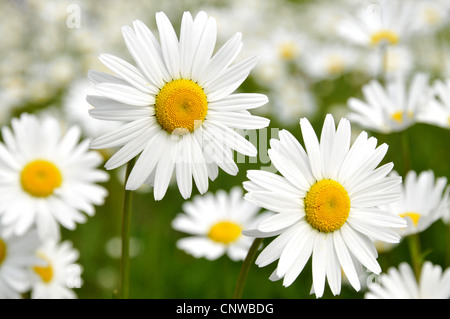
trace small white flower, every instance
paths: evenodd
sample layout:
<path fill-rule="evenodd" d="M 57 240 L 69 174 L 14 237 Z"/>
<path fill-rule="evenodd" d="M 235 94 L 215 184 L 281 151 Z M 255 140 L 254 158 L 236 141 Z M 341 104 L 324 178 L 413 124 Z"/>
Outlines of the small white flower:
<path fill-rule="evenodd" d="M 368 286 L 369 290 L 364 297 L 366 299 L 450 299 L 450 267 L 443 272 L 441 266 L 432 264 L 429 260 L 423 264 L 419 280 L 416 279 L 410 265 L 406 263 L 401 263 L 398 269 L 393 267 L 389 269 L 387 273 L 381 275 L 378 281 Z"/>
<path fill-rule="evenodd" d="M 381 207 L 383 210 L 387 210 L 406 219 L 407 223 L 407 227 L 399 230 L 402 236 L 406 236 L 424 231 L 433 223 L 439 219 L 449 214 L 449 188 L 446 189 L 447 183 L 447 178 L 443 177 L 435 178 L 433 171 L 429 170 L 418 174 L 414 171 L 409 171 L 406 176 L 403 183 L 398 186 L 398 191 L 402 192 L 402 198 L 397 201 Z M 392 175 L 398 176 L 397 172 L 392 172 Z"/>
<path fill-rule="evenodd" d="M 39 247 L 40 243 L 37 233 L 35 229 L 29 231 L 22 236 L 18 236 L 14 235 L 4 236 L 4 227 L 0 224 L 0 299 L 13 299 L 21 298 L 21 293 L 24 293 L 29 290 L 31 282 L 28 275 L 29 273 L 29 268 L 32 264 L 40 262 L 35 255 L 35 250 Z"/>
<path fill-rule="evenodd" d="M 419 122 L 426 123 L 431 125 L 435 125 L 443 128 L 450 129 L 450 78 L 444 81 L 440 80 L 436 80 L 433 85 L 432 90 L 432 95 L 427 105 L 420 109 L 420 112 L 417 117 Z"/>
<path fill-rule="evenodd" d="M 362 128 L 378 132 L 386 133 L 390 133 L 404 130 L 417 122 L 417 115 L 425 105 L 429 97 L 428 75 L 420 73 L 418 73 L 413 76 L 408 88 L 405 76 L 399 76 L 389 79 L 384 88 L 376 79 L 363 86 L 362 91 L 366 101 L 362 101 L 351 97 L 348 101 L 348 105 L 351 111 L 347 117 L 353 122 L 359 124 Z"/>
<path fill-rule="evenodd" d="M 403 0 L 377 0 L 359 7 L 355 15 L 350 15 L 346 18 L 341 19 L 337 27 L 339 35 L 356 44 L 367 47 L 374 48 L 386 45 L 395 45 L 403 41 L 410 36 L 409 31 L 411 28 L 411 17 L 412 9 L 408 2 Z"/>
<path fill-rule="evenodd" d="M 1 223 L 10 231 L 20 236 L 24 234 L 35 224 L 40 238 L 60 238 L 60 226 L 73 230 L 77 223 L 84 223 L 87 219 L 83 212 L 91 216 L 95 213 L 95 205 L 102 205 L 107 194 L 107 189 L 95 183 L 106 181 L 109 177 L 107 173 L 96 168 L 103 160 L 99 153 L 88 150 L 89 139 L 78 143 L 81 132 L 78 127 L 72 126 L 63 135 L 60 124 L 54 117 L 49 117 L 39 120 L 35 115 L 23 114 L 11 121 L 12 130 L 8 127 L 2 127 L 3 143 L 0 143 L 0 213 Z"/>
<path fill-rule="evenodd" d="M 81 277 L 82 269 L 80 265 L 76 263 L 79 257 L 79 253 L 72 245 L 71 241 L 66 241 L 59 243 L 53 240 L 47 240 L 36 252 L 37 256 L 45 263 L 40 265 L 36 265 L 32 267 L 32 275 L 31 298 L 34 299 L 75 299 L 77 296 L 73 289 L 82 287 L 82 281 Z"/>
<path fill-rule="evenodd" d="M 172 224 L 173 228 L 179 231 L 190 234 L 193 236 L 180 239 L 177 243 L 177 247 L 192 255 L 197 258 L 204 257 L 210 260 L 215 260 L 226 253 L 231 260 L 243 260 L 245 257 L 253 241 L 253 238 L 242 235 L 242 230 L 253 227 L 263 218 L 267 217 L 268 213 L 263 213 L 258 215 L 260 208 L 243 199 L 243 193 L 241 187 L 233 187 L 229 194 L 222 190 L 218 191 L 216 194 L 208 193 L 203 196 L 197 196 L 190 202 L 183 203 L 183 212 L 177 215 Z"/>

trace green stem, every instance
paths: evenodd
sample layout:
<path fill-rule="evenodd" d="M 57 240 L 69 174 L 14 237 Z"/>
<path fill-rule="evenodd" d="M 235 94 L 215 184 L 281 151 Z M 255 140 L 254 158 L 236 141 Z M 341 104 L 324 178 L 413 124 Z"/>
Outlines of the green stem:
<path fill-rule="evenodd" d="M 388 71 L 388 45 L 386 44 L 384 44 L 380 46 L 379 50 L 380 50 L 381 62 L 380 64 L 381 66 L 379 74 L 379 78 L 381 83 L 384 83 L 386 80 L 387 75 Z"/>
<path fill-rule="evenodd" d="M 447 225 L 447 248 L 446 259 L 446 263 L 447 267 L 450 267 L 450 235 L 450 220 Z"/>
<path fill-rule="evenodd" d="M 119 294 L 119 298 L 123 299 L 127 299 L 129 296 L 129 276 L 130 262 L 129 253 L 130 231 L 131 213 L 132 195 L 132 191 L 126 189 L 126 184 L 132 168 L 134 165 L 134 160 L 130 160 L 127 165 L 124 184 L 123 202 L 122 211 L 122 227 L 121 231 L 122 241 L 122 254 L 120 264 L 120 277 Z"/>
<path fill-rule="evenodd" d="M 408 238 L 409 250 L 410 252 L 412 265 L 416 278 L 419 279 L 421 270 L 422 262 L 421 251 L 420 238 L 418 233 L 407 236 L 409 237 Z"/>
<path fill-rule="evenodd" d="M 236 299 L 240 299 L 242 296 L 243 291 L 248 274 L 251 264 L 252 264 L 258 250 L 263 241 L 263 238 L 255 238 L 255 239 L 252 244 L 242 265 L 241 269 L 236 286 L 233 298 Z"/>
<path fill-rule="evenodd" d="M 410 151 L 408 135 L 406 130 L 400 133 L 401 135 L 402 153 L 403 157 L 404 169 L 404 177 L 406 177 L 406 175 L 411 168 L 411 162 Z"/>

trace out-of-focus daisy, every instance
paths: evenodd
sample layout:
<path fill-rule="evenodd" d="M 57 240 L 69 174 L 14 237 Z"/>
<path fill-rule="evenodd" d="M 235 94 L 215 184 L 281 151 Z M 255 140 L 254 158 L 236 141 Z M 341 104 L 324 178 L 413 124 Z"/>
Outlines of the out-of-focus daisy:
<path fill-rule="evenodd" d="M 204 257 L 210 260 L 215 260 L 226 253 L 231 260 L 243 260 L 245 257 L 253 241 L 253 238 L 241 235 L 243 230 L 253 226 L 270 213 L 257 214 L 260 208 L 243 199 L 243 190 L 239 187 L 233 187 L 229 194 L 222 190 L 218 191 L 216 194 L 208 193 L 203 196 L 197 196 L 190 202 L 183 203 L 183 213 L 178 214 L 172 223 L 173 228 L 179 231 L 193 235 L 193 236 L 180 239 L 177 243 L 177 247 L 192 255 L 197 258 Z"/>
<path fill-rule="evenodd" d="M 414 3 L 413 19 L 417 22 L 414 23 L 415 27 L 419 33 L 429 34 L 430 32 L 434 32 L 444 25 L 449 22 L 450 7 L 450 3 L 445 0 L 419 0 Z"/>
<path fill-rule="evenodd" d="M 81 79 L 71 83 L 67 90 L 67 92 L 64 97 L 62 107 L 67 123 L 79 126 L 82 130 L 83 135 L 89 138 L 97 137 L 119 127 L 122 123 L 118 122 L 104 121 L 99 121 L 89 116 L 88 111 L 93 108 L 86 100 L 86 95 L 94 93 L 90 79 Z"/>
<path fill-rule="evenodd" d="M 394 202 L 382 207 L 382 209 L 387 210 L 406 219 L 407 223 L 407 227 L 399 230 L 402 236 L 407 236 L 411 234 L 419 233 L 423 231 L 436 221 L 449 213 L 449 188 L 445 189 L 447 185 L 447 178 L 443 177 L 435 178 L 433 171 L 429 170 L 417 174 L 414 170 L 407 173 L 403 183 L 397 187 L 403 194 L 402 198 Z M 393 175 L 399 176 L 396 172 L 392 172 Z"/>
<path fill-rule="evenodd" d="M 95 205 L 102 205 L 107 194 L 107 189 L 95 183 L 105 181 L 109 178 L 107 173 L 96 168 L 102 162 L 102 158 L 97 152 L 89 151 L 88 139 L 78 143 L 81 133 L 79 127 L 73 126 L 63 133 L 59 122 L 53 117 L 38 119 L 35 115 L 23 114 L 18 118 L 11 120 L 12 129 L 3 126 L 2 131 L 3 141 L 0 145 L 0 211 L 1 223 L 12 232 L 18 235 L 23 235 L 32 225 L 36 224 L 38 232 L 41 238 L 58 238 L 60 234 L 59 224 L 68 229 L 74 229 L 77 223 L 86 222 L 86 217 L 82 212 L 92 216 L 95 212 Z"/>
<path fill-rule="evenodd" d="M 427 105 L 421 108 L 420 112 L 417 116 L 419 122 L 425 123 L 438 126 L 444 128 L 450 129 L 450 79 L 444 80 L 446 81 L 437 80 L 433 83 L 432 92 L 431 98 L 429 100 Z"/>
<path fill-rule="evenodd" d="M 4 227 L 0 224 L 0 299 L 16 299 L 21 297 L 21 293 L 25 293 L 30 287 L 30 282 L 28 274 L 29 268 L 33 263 L 39 262 L 35 256 L 35 250 L 39 247 L 40 243 L 36 230 L 31 230 L 22 236 L 18 236 L 14 235 L 4 236 Z"/>
<path fill-rule="evenodd" d="M 401 75 L 404 76 L 408 76 L 414 68 L 415 57 L 410 48 L 402 45 L 394 46 L 387 47 L 384 55 L 382 56 L 377 52 L 371 52 L 366 59 L 367 62 L 359 64 L 361 71 L 367 73 L 371 76 L 375 77 L 379 75 L 381 69 L 386 78 L 390 78 Z"/>
<path fill-rule="evenodd" d="M 341 119 L 336 130 L 333 117 L 327 114 L 319 141 L 311 125 L 305 117 L 300 121 L 306 152 L 292 134 L 284 130 L 279 133 L 280 140 L 271 139 L 270 143 L 271 147 L 268 152 L 273 164 L 282 175 L 261 171 L 248 170 L 249 181 L 244 183 L 244 188 L 249 192 L 244 196 L 248 200 L 277 214 L 262 221 L 255 229 L 243 232 L 246 235 L 260 238 L 278 235 L 259 255 L 256 262 L 261 268 L 279 259 L 278 266 L 270 278 L 272 281 L 284 278 L 283 285 L 287 286 L 291 285 L 303 269 L 308 260 L 312 256 L 313 289 L 317 297 L 322 297 L 324 290 L 326 277 L 333 294 L 340 294 L 342 270 L 353 287 L 357 290 L 361 288 L 357 270 L 360 264 L 378 275 L 381 269 L 376 259 L 377 253 L 371 238 L 387 242 L 399 242 L 400 236 L 392 228 L 405 227 L 406 223 L 401 217 L 377 208 L 383 203 L 387 203 L 398 199 L 400 194 L 392 190 L 401 182 L 401 178 L 396 176 L 385 176 L 393 169 L 393 164 L 389 163 L 376 168 L 386 154 L 388 146 L 384 144 L 377 147 L 377 140 L 362 132 L 350 148 L 351 129 L 349 120 Z"/>
<path fill-rule="evenodd" d="M 404 130 L 415 123 L 418 114 L 427 101 L 429 96 L 428 75 L 422 73 L 418 73 L 413 76 L 408 88 L 405 76 L 398 76 L 388 80 L 387 84 L 384 88 L 377 80 L 373 80 L 367 84 L 363 86 L 362 91 L 366 101 L 362 101 L 356 98 L 349 98 L 348 105 L 351 111 L 348 115 L 349 120 L 358 124 L 365 129 L 385 133 L 390 133 Z"/>
<path fill-rule="evenodd" d="M 450 298 L 450 267 L 443 272 L 441 266 L 432 264 L 428 261 L 423 264 L 419 280 L 416 279 L 410 265 L 406 263 L 401 263 L 398 268 L 391 267 L 387 273 L 382 274 L 377 282 L 373 283 L 368 286 L 369 290 L 364 297 L 366 299 L 446 299 Z"/>
<path fill-rule="evenodd" d="M 408 31 L 411 27 L 411 7 L 407 1 L 397 0 L 381 0 L 363 4 L 353 16 L 349 14 L 347 18 L 341 20 L 337 26 L 338 34 L 343 37 L 356 44 L 368 47 L 376 47 L 388 45 L 395 45 L 405 40 L 409 35 Z"/>
<path fill-rule="evenodd" d="M 287 75 L 272 85 L 269 95 L 271 102 L 271 113 L 273 117 L 278 119 L 282 123 L 289 125 L 293 125 L 301 117 L 313 117 L 317 112 L 317 105 L 315 96 L 312 94 L 307 82 L 297 77 Z"/>
<path fill-rule="evenodd" d="M 270 120 L 252 115 L 247 111 L 267 103 L 267 96 L 260 94 L 233 93 L 246 78 L 258 61 L 258 57 L 250 57 L 232 64 L 242 46 L 240 33 L 235 34 L 213 55 L 216 38 L 216 20 L 202 11 L 193 19 L 189 12 L 185 12 L 182 19 L 179 39 L 166 15 L 160 11 L 155 17 L 160 37 L 159 43 L 152 32 L 140 21 L 134 21 L 133 28 L 126 26 L 122 29 L 126 44 L 138 67 L 107 53 L 100 56 L 101 61 L 118 76 L 94 71 L 89 72 L 98 96 L 88 96 L 88 101 L 95 107 L 91 112 L 92 117 L 103 119 L 128 122 L 119 128 L 97 138 L 91 144 L 91 148 L 123 147 L 108 160 L 105 167 L 111 169 L 121 166 L 140 154 L 129 176 L 126 186 L 127 190 L 135 190 L 145 183 L 154 184 L 154 196 L 156 200 L 163 199 L 174 171 L 180 192 L 184 198 L 189 198 L 192 190 L 192 178 L 202 194 L 208 190 L 208 177 L 212 180 L 216 178 L 219 167 L 229 174 L 236 175 L 238 168 L 231 155 L 234 150 L 249 156 L 255 156 L 258 152 L 253 145 L 232 129 L 259 129 L 267 126 Z"/>
<path fill-rule="evenodd" d="M 82 279 L 81 277 L 82 269 L 80 265 L 76 263 L 79 257 L 79 252 L 75 249 L 70 241 L 66 241 L 59 243 L 53 240 L 48 240 L 35 252 L 44 264 L 36 265 L 32 267 L 31 299 L 75 299 L 77 296 L 73 289 L 82 287 Z"/>
<path fill-rule="evenodd" d="M 305 56 L 302 63 L 303 67 L 307 73 L 309 75 L 314 79 L 319 80 L 328 79 L 332 79 L 342 75 L 351 70 L 357 61 L 358 55 L 354 49 L 346 46 L 331 44 L 320 44 L 315 48 L 311 49 Z"/>

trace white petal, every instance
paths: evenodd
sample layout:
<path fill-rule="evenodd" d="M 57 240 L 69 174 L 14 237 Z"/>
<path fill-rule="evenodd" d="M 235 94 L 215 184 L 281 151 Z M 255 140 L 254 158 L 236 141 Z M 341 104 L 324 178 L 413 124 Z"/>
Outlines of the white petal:
<path fill-rule="evenodd" d="M 139 106 L 143 106 L 154 105 L 155 101 L 155 97 L 152 95 L 144 93 L 134 88 L 129 86 L 112 83 L 100 83 L 95 86 L 95 90 L 100 94 L 104 96 L 123 103 L 133 105 Z"/>
<path fill-rule="evenodd" d="M 178 79 L 180 76 L 180 59 L 178 41 L 177 36 L 173 27 L 168 18 L 163 12 L 157 12 L 156 15 L 156 21 L 160 37 L 161 46 L 165 64 L 169 73 L 173 79 Z"/>

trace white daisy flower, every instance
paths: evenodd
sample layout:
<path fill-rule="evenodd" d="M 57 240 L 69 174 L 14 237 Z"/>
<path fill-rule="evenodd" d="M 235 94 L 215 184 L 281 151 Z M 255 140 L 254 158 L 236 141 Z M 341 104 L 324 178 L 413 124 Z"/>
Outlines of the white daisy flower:
<path fill-rule="evenodd" d="M 443 272 L 441 266 L 432 264 L 429 260 L 423 264 L 419 280 L 416 279 L 410 265 L 406 263 L 401 263 L 398 268 L 391 267 L 387 273 L 381 275 L 378 281 L 368 286 L 369 290 L 364 297 L 366 299 L 450 299 L 450 267 Z"/>
<path fill-rule="evenodd" d="M 444 81 L 440 80 L 436 80 L 433 84 L 432 91 L 432 95 L 427 105 L 421 108 L 420 112 L 417 116 L 419 122 L 426 123 L 431 125 L 435 125 L 440 127 L 450 129 L 450 78 Z"/>
<path fill-rule="evenodd" d="M 353 49 L 348 47 L 335 44 L 327 44 L 325 45 L 321 44 L 310 51 L 306 54 L 303 60 L 303 67 L 308 74 L 315 80 L 332 79 L 342 75 L 350 71 L 353 67 L 358 59 L 358 53 Z"/>
<path fill-rule="evenodd" d="M 102 162 L 102 158 L 97 152 L 89 151 L 88 140 L 78 143 L 81 133 L 79 127 L 71 126 L 64 135 L 61 131 L 60 123 L 54 117 L 49 117 L 39 120 L 35 115 L 23 114 L 11 121 L 12 130 L 8 127 L 2 127 L 2 135 L 4 143 L 0 143 L 0 211 L 1 223 L 16 235 L 23 235 L 34 223 L 41 238 L 58 238 L 60 234 L 60 226 L 73 230 L 77 223 L 86 222 L 86 217 L 82 212 L 92 216 L 95 212 L 94 205 L 102 205 L 107 194 L 106 189 L 95 183 L 105 181 L 109 178 L 107 173 L 96 168 Z"/>
<path fill-rule="evenodd" d="M 248 192 L 244 198 L 262 207 L 277 213 L 258 224 L 255 229 L 244 232 L 245 235 L 262 238 L 278 235 L 259 255 L 256 262 L 261 268 L 279 259 L 278 266 L 270 278 L 272 281 L 284 278 L 283 286 L 291 285 L 303 269 L 308 260 L 312 256 L 313 289 L 317 297 L 323 296 L 326 277 L 333 294 L 340 294 L 342 270 L 353 287 L 358 291 L 361 287 L 358 277 L 358 262 L 373 273 L 379 274 L 381 269 L 376 259 L 377 253 L 372 239 L 388 242 L 399 242 L 400 236 L 392 228 L 405 227 L 406 222 L 400 217 L 376 207 L 382 204 L 397 200 L 401 195 L 391 190 L 402 181 L 400 177 L 386 177 L 393 167 L 392 162 L 376 168 L 386 154 L 388 147 L 385 143 L 376 148 L 377 140 L 362 132 L 350 148 L 351 127 L 349 121 L 343 118 L 336 129 L 333 117 L 327 114 L 323 127 L 320 142 L 308 120 L 304 118 L 300 120 L 300 124 L 306 149 L 306 152 L 292 134 L 285 130 L 279 131 L 280 140 L 271 139 L 270 143 L 271 147 L 268 152 L 272 163 L 281 174 L 250 170 L 247 175 L 250 181 L 244 182 L 244 187 Z"/>
<path fill-rule="evenodd" d="M 31 284 L 28 275 L 29 267 L 34 263 L 39 262 L 35 256 L 35 250 L 39 247 L 40 243 L 36 230 L 31 230 L 22 236 L 18 236 L 14 235 L 4 236 L 4 227 L 0 224 L 0 299 L 16 299 L 21 298 L 21 294 L 29 290 Z"/>
<path fill-rule="evenodd" d="M 235 261 L 244 259 L 253 241 L 253 238 L 241 235 L 243 230 L 253 226 L 270 213 L 266 212 L 258 215 L 260 208 L 243 199 L 243 190 L 239 187 L 233 187 L 229 193 L 219 190 L 216 194 L 208 193 L 203 196 L 197 196 L 190 202 L 183 203 L 183 213 L 178 214 L 173 221 L 172 225 L 174 229 L 183 232 L 193 235 L 193 236 L 180 239 L 177 243 L 177 247 L 192 255 L 197 258 L 203 257 L 209 260 L 214 260 L 225 254 L 231 259 Z"/>
<path fill-rule="evenodd" d="M 380 70 L 383 70 L 384 76 L 387 78 L 395 77 L 399 75 L 404 76 L 409 76 L 415 67 L 415 56 L 412 52 L 411 48 L 401 45 L 387 47 L 383 57 L 377 52 L 370 52 L 368 56 L 364 59 L 365 63 L 360 64 L 362 71 L 373 77 L 377 77 L 380 73 Z"/>
<path fill-rule="evenodd" d="M 32 267 L 32 275 L 31 298 L 34 299 L 76 299 L 77 296 L 73 289 L 81 287 L 82 283 L 81 275 L 82 269 L 80 265 L 76 263 L 79 257 L 79 251 L 74 249 L 70 241 L 66 241 L 59 243 L 53 240 L 47 240 L 36 252 L 37 256 L 46 264 L 36 265 Z"/>
<path fill-rule="evenodd" d="M 351 111 L 348 115 L 349 120 L 358 124 L 363 128 L 374 131 L 384 133 L 390 133 L 404 130 L 416 123 L 418 114 L 429 98 L 428 75 L 420 73 L 418 73 L 413 76 L 408 88 L 405 77 L 399 76 L 389 79 L 384 88 L 376 79 L 363 86 L 362 92 L 366 100 L 365 102 L 355 98 L 349 98 L 348 105 Z"/>
<path fill-rule="evenodd" d="M 258 61 L 258 57 L 250 57 L 232 64 L 242 46 L 240 33 L 235 34 L 213 55 L 216 38 L 216 20 L 202 11 L 193 19 L 189 12 L 185 12 L 182 19 L 179 41 L 170 22 L 164 13 L 160 12 L 155 15 L 160 37 L 159 43 L 152 32 L 140 21 L 134 21 L 133 28 L 126 26 L 122 29 L 125 42 L 138 67 L 112 55 L 104 54 L 100 56 L 101 61 L 118 75 L 114 76 L 91 70 L 90 75 L 99 96 L 88 96 L 88 101 L 96 107 L 89 113 L 97 119 L 123 121 L 128 123 L 118 129 L 97 138 L 91 143 L 91 148 L 123 147 L 106 162 L 106 169 L 117 168 L 140 154 L 129 176 L 126 186 L 127 190 L 135 190 L 145 183 L 154 185 L 154 199 L 159 200 L 164 197 L 173 173 L 175 172 L 178 187 L 183 197 L 187 198 L 191 195 L 193 178 L 201 194 L 208 190 L 208 176 L 212 181 L 218 176 L 218 166 L 233 176 L 239 171 L 231 156 L 234 150 L 249 156 L 255 156 L 258 152 L 253 145 L 232 129 L 259 129 L 267 126 L 270 120 L 252 115 L 247 111 L 265 104 L 268 100 L 265 95 L 240 93 L 232 94 L 246 78 Z"/>
<path fill-rule="evenodd" d="M 403 41 L 409 37 L 409 32 L 411 25 L 411 19 L 412 9 L 408 2 L 403 0 L 377 0 L 359 7 L 355 15 L 348 15 L 348 17 L 341 19 L 337 27 L 337 33 L 344 38 L 356 44 L 371 48 L 388 45 L 395 45 Z"/>
<path fill-rule="evenodd" d="M 407 173 L 403 183 L 398 186 L 398 190 L 402 192 L 403 196 L 397 201 L 381 207 L 383 210 L 387 210 L 404 218 L 407 222 L 407 227 L 399 230 L 402 236 L 406 236 L 424 231 L 432 224 L 436 221 L 449 213 L 449 188 L 446 189 L 447 183 L 447 178 L 443 177 L 435 178 L 433 171 L 429 170 L 417 174 L 414 170 Z M 393 171 L 392 175 L 398 176 L 397 172 Z"/>

